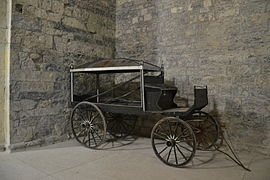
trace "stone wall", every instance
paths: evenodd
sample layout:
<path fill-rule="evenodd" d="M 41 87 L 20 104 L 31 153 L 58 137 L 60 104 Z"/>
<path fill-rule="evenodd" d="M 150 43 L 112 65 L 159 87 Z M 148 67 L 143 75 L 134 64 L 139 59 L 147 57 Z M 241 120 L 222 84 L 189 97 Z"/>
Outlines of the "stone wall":
<path fill-rule="evenodd" d="M 38 144 L 60 140 L 66 137 L 69 125 L 70 103 L 70 85 L 69 68 L 71 64 L 75 65 L 101 58 L 109 58 L 114 56 L 115 40 L 115 0 L 13 0 L 12 9 L 11 52 L 11 79 L 10 81 L 11 93 L 10 97 L 11 101 L 10 109 L 11 119 L 11 149 L 14 148 L 34 144 Z"/>
<path fill-rule="evenodd" d="M 141 59 L 158 64 L 164 63 L 165 69 L 166 80 L 173 81 L 178 88 L 178 95 L 187 100 L 191 105 L 193 101 L 193 85 L 208 85 L 209 91 L 209 105 L 205 110 L 211 113 L 224 123 L 228 131 L 238 148 L 250 148 L 269 153 L 270 145 L 270 60 L 270 1 L 266 0 L 190 0 L 186 1 L 172 0 L 117 0 L 116 17 L 116 56 Z M 150 131 L 151 124 L 141 121 L 140 125 Z"/>

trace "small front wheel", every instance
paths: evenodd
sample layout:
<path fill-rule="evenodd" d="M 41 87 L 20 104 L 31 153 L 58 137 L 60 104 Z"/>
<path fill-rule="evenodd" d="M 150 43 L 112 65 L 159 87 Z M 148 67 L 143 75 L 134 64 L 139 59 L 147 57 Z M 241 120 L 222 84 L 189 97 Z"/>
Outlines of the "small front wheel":
<path fill-rule="evenodd" d="M 73 134 L 77 141 L 82 144 L 89 148 L 93 148 L 94 149 L 101 145 L 105 140 L 106 134 L 106 123 L 105 118 L 102 112 L 95 104 L 86 101 L 82 102 L 81 102 L 75 106 L 72 112 L 71 117 L 71 126 Z"/>
<path fill-rule="evenodd" d="M 182 167 L 191 161 L 195 154 L 196 148 L 196 139 L 194 134 L 189 124 L 178 118 L 174 117 L 166 117 L 157 122 L 153 129 L 151 135 L 152 146 L 155 153 L 158 158 L 164 163 L 170 166 L 178 167 Z"/>

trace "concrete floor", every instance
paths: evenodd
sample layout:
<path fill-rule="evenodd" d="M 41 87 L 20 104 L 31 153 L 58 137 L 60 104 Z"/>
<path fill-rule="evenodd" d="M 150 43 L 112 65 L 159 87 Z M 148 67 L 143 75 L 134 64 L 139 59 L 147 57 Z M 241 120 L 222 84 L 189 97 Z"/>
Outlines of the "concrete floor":
<path fill-rule="evenodd" d="M 253 171 L 249 172 L 245 171 L 223 155 L 217 152 L 197 152 L 192 164 L 187 168 L 173 168 L 165 165 L 155 157 L 154 153 L 151 146 L 150 139 L 144 138 L 131 138 L 127 140 L 123 140 L 112 143 L 108 143 L 103 146 L 103 150 L 90 150 L 80 145 L 74 140 L 43 147 L 28 149 L 24 151 L 9 153 L 4 152 L 0 153 L 0 180 L 30 180 L 34 179 L 41 180 L 53 180 L 57 179 L 70 180 L 159 180 L 239 180 L 270 180 L 270 157 L 254 154 L 241 153 L 240 156 L 244 164 Z"/>

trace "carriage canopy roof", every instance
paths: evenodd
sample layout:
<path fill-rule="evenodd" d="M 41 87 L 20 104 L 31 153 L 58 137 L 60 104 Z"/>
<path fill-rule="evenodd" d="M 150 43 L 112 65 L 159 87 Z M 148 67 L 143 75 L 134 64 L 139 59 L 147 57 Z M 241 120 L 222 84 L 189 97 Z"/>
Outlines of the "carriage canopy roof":
<path fill-rule="evenodd" d="M 70 72 L 79 72 L 98 73 L 112 73 L 131 72 L 139 72 L 140 70 L 156 72 L 157 71 L 161 71 L 160 67 L 150 63 L 139 60 L 135 60 L 123 58 L 118 58 L 120 59 L 108 59 L 100 60 L 83 64 L 71 69 L 70 68 Z"/>

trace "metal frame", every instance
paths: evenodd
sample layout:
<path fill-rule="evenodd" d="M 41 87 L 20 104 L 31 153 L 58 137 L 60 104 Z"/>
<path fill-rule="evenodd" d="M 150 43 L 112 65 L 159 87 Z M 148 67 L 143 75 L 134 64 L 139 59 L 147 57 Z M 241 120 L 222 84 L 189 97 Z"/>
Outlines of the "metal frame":
<path fill-rule="evenodd" d="M 70 74 L 70 84 L 71 82 L 70 86 L 71 90 L 70 88 L 71 102 L 74 102 L 74 75 L 72 71 Z"/>
<path fill-rule="evenodd" d="M 97 103 L 99 103 L 99 102 L 100 98 L 99 100 L 100 88 L 99 75 L 100 74 L 96 74 L 96 91 L 97 99 Z"/>
<path fill-rule="evenodd" d="M 97 72 L 112 71 L 116 71 L 135 70 L 139 70 L 140 74 L 140 83 L 141 103 L 141 107 L 144 113 L 146 111 L 145 106 L 145 90 L 144 73 L 143 64 L 139 66 L 132 66 L 126 67 L 128 66 L 122 67 L 115 67 L 97 68 L 89 68 L 73 69 L 73 67 L 72 66 L 70 70 L 71 76 L 71 87 L 70 91 L 71 97 L 71 102 L 74 102 L 74 73 L 87 72 L 92 72 L 92 73 L 96 72 L 96 90 L 97 102 L 98 104 L 100 101 L 100 96 L 99 98 L 100 90 L 100 84 L 99 73 L 97 73 Z M 115 104 L 111 104 L 109 105 L 113 105 Z"/>
<path fill-rule="evenodd" d="M 104 67 L 100 68 L 102 67 L 98 68 L 85 68 L 73 69 L 69 71 L 71 72 L 97 72 L 112 71 L 117 71 L 121 70 L 119 71 L 130 70 L 142 70 L 143 68 L 143 66 L 125 66 L 121 67 Z"/>
<path fill-rule="evenodd" d="M 144 112 L 145 112 L 146 108 L 145 110 L 145 89 L 144 85 L 145 87 L 144 78 L 144 72 L 143 68 L 140 72 L 141 78 L 140 77 L 140 82 L 141 96 L 141 106 Z"/>

